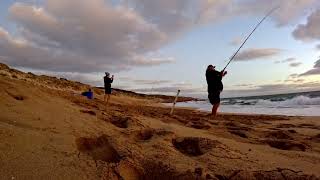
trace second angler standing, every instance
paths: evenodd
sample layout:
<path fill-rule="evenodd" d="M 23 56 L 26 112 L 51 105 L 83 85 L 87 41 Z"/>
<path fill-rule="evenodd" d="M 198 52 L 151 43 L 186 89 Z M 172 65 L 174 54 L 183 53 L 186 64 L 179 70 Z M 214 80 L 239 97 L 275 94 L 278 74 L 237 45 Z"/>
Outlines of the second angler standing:
<path fill-rule="evenodd" d="M 104 85 L 105 93 L 104 100 L 106 103 L 106 108 L 110 99 L 110 96 L 112 92 L 111 85 L 113 82 L 114 76 L 113 74 L 111 78 L 110 76 L 110 73 L 106 72 L 104 78 Z"/>

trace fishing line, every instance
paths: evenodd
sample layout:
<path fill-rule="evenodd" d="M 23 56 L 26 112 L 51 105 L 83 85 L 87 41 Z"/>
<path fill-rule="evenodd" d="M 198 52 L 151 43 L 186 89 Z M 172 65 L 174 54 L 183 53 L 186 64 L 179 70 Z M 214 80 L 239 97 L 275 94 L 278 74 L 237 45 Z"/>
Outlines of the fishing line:
<path fill-rule="evenodd" d="M 274 12 L 281 7 L 276 7 L 272 9 L 260 20 L 260 21 L 251 32 L 246 38 L 239 48 L 238 49 L 232 56 L 227 64 L 223 70 L 224 72 L 225 70 L 234 59 L 239 52 L 251 36 L 258 28 L 264 21 L 266 19 Z"/>

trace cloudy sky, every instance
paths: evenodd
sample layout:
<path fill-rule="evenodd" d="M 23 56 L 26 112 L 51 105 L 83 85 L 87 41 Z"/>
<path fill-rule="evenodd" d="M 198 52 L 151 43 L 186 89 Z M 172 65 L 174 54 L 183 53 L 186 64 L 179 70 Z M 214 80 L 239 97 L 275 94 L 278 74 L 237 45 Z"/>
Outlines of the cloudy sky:
<path fill-rule="evenodd" d="M 228 69 L 228 75 L 224 80 L 225 87 L 224 96 L 241 96 L 293 92 L 297 91 L 320 90 L 320 0 L 314 0 L 15 0 L 0 1 L 0 62 L 5 63 L 21 70 L 42 74 L 54 75 L 80 81 L 98 86 L 102 85 L 102 78 L 106 70 L 115 76 L 114 87 L 148 93 L 174 94 L 180 88 L 183 95 L 198 96 L 204 97 L 206 93 L 205 68 L 210 64 L 216 65 L 218 69 L 222 69 L 247 35 L 261 18 L 272 8 L 279 6 L 278 10 L 262 24 L 235 59 Z"/>

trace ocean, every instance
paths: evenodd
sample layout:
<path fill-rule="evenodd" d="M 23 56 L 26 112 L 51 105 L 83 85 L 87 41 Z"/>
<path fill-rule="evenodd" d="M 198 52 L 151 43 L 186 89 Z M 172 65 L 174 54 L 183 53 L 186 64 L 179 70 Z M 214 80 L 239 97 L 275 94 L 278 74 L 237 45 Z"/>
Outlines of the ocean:
<path fill-rule="evenodd" d="M 280 115 L 295 116 L 320 116 L 320 91 L 314 91 L 312 92 L 295 93 L 287 94 L 274 95 L 260 96 L 244 97 L 232 98 L 225 98 L 221 100 L 221 104 L 219 112 L 231 113 L 254 114 Z M 190 107 L 205 111 L 211 111 L 212 105 L 207 101 L 191 101 L 189 102 L 177 103 L 177 107 Z"/>

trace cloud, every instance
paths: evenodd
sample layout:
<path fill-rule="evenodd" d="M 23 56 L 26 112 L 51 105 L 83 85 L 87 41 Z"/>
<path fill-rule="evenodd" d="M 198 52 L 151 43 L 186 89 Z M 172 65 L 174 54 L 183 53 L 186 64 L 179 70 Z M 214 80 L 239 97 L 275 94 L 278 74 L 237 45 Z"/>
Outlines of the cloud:
<path fill-rule="evenodd" d="M 233 46 L 237 46 L 241 44 L 243 40 L 242 38 L 238 37 L 237 37 L 233 39 L 229 44 Z"/>
<path fill-rule="evenodd" d="M 154 88 L 147 88 L 133 89 L 133 91 L 138 92 L 148 93 L 152 92 L 164 94 L 173 93 L 178 91 L 178 88 L 174 87 L 158 87 Z"/>
<path fill-rule="evenodd" d="M 220 21 L 234 15 L 231 11 L 236 4 L 233 0 L 173 0 L 150 1 L 144 0 L 132 0 L 128 2 L 130 2 L 132 7 L 144 17 L 149 21 L 153 23 L 158 25 L 163 31 L 170 32 L 176 35 L 179 34 L 189 27 L 192 26 L 205 23 L 212 22 Z"/>
<path fill-rule="evenodd" d="M 290 63 L 289 66 L 292 67 L 297 67 L 303 64 L 304 63 L 298 62 L 292 62 L 294 63 Z"/>
<path fill-rule="evenodd" d="M 305 76 L 316 75 L 320 75 L 320 59 L 317 61 L 316 61 L 314 66 L 313 69 L 310 70 L 302 74 L 299 75 L 301 76 Z"/>
<path fill-rule="evenodd" d="M 285 82 L 298 83 L 302 83 L 306 81 L 305 79 L 288 79 L 286 80 L 285 81 Z"/>
<path fill-rule="evenodd" d="M 278 24 L 284 25 L 295 20 L 306 8 L 315 7 L 316 0 L 297 0 L 294 4 L 284 0 L 280 1 L 273 0 L 267 2 L 258 0 L 243 1 L 227 0 L 165 0 L 157 1 L 135 0 L 126 1 L 96 0 L 44 0 L 40 7 L 15 2 L 9 9 L 9 17 L 17 24 L 17 32 L 10 34 L 2 29 L 0 43 L 0 55 L 5 57 L 3 61 L 10 65 L 59 72 L 80 72 L 85 73 L 109 71 L 113 72 L 130 69 L 136 67 L 156 66 L 175 62 L 174 58 L 170 57 L 149 56 L 198 26 L 205 23 L 213 23 L 226 20 L 230 18 L 248 15 L 260 15 L 275 4 L 281 4 L 282 8 L 281 12 L 275 13 L 273 17 Z M 257 54 L 244 54 L 248 59 L 271 56 L 272 52 L 269 48 L 267 52 L 261 52 Z"/>
<path fill-rule="evenodd" d="M 284 26 L 291 23 L 295 22 L 300 19 L 299 18 L 303 16 L 312 8 L 319 7 L 320 4 L 318 0 L 295 0 L 294 3 L 292 1 L 284 0 L 270 0 L 266 1 L 256 0 L 247 0 L 249 1 L 244 1 L 240 4 L 239 11 L 244 14 L 252 15 L 263 15 L 273 7 L 279 7 L 279 9 L 272 14 L 272 17 L 276 22 L 278 26 Z"/>
<path fill-rule="evenodd" d="M 173 87 L 184 88 L 193 87 L 193 84 L 188 82 L 179 82 L 181 83 L 176 83 L 172 84 Z"/>
<path fill-rule="evenodd" d="M 116 79 L 119 79 L 121 81 L 127 83 L 125 84 L 132 83 L 136 85 L 160 85 L 172 83 L 172 81 L 170 80 L 166 80 L 156 79 L 158 80 L 150 79 L 139 79 L 129 76 L 131 77 L 125 76 L 121 76 Z"/>
<path fill-rule="evenodd" d="M 145 93 L 161 94 L 172 95 L 176 93 L 177 93 L 178 90 L 181 90 L 181 95 L 184 96 L 203 97 L 203 96 L 206 92 L 206 87 L 195 87 L 193 84 L 189 83 L 176 83 L 171 82 L 167 83 L 164 83 L 167 85 L 161 84 L 157 84 L 161 86 L 154 87 L 142 88 L 132 88 L 131 90 L 136 92 Z"/>
<path fill-rule="evenodd" d="M 212 11 L 209 7 L 207 11 L 213 13 L 216 20 L 217 18 L 224 19 L 236 16 L 242 16 L 246 15 L 253 16 L 264 16 L 270 9 L 276 7 L 280 8 L 272 14 L 271 17 L 275 22 L 279 26 L 283 26 L 297 22 L 302 17 L 306 15 L 311 9 L 320 7 L 320 2 L 317 0 L 295 0 L 294 2 L 287 0 L 264 0 L 266 1 L 258 0 L 245 0 L 241 1 L 235 0 L 212 0 L 211 3 L 216 5 L 213 7 L 219 7 L 220 4 L 219 11 Z M 222 14 L 218 17 L 217 14 Z M 210 13 L 203 13 L 207 15 Z"/>
<path fill-rule="evenodd" d="M 309 91 L 318 90 L 320 83 L 318 82 L 306 82 L 302 79 L 298 79 L 296 80 L 292 80 L 289 85 L 289 83 L 273 84 L 268 84 L 258 85 L 252 88 L 242 89 L 235 89 L 237 90 L 232 89 L 228 89 L 223 91 L 223 96 L 226 97 L 238 97 L 245 96 L 266 95 L 273 94 L 292 93 L 296 92 Z"/>
<path fill-rule="evenodd" d="M 320 58 L 319 60 L 315 62 L 314 68 L 320 68 Z"/>
<path fill-rule="evenodd" d="M 293 30 L 293 35 L 295 39 L 305 41 L 311 41 L 320 40 L 320 9 L 319 9 L 315 11 L 308 17 L 307 22 L 306 24 L 302 24 L 298 25 L 294 31 Z"/>
<path fill-rule="evenodd" d="M 316 46 L 316 50 L 320 50 L 320 44 L 319 44 L 317 45 Z"/>
<path fill-rule="evenodd" d="M 215 1 L 201 0 L 188 0 L 184 1 L 178 0 L 147 1 L 143 0 L 121 1 L 88 0 L 46 0 L 38 7 L 22 3 L 16 3 L 11 6 L 9 10 L 9 17 L 17 24 L 19 36 L 15 37 L 9 34 L 5 34 L 11 41 L 2 40 L 0 46 L 5 48 L 1 49 L 0 55 L 6 56 L 5 63 L 14 66 L 19 66 L 50 71 L 65 72 L 87 72 L 114 71 L 127 70 L 136 66 L 156 66 L 174 62 L 174 58 L 158 57 L 152 57 L 147 54 L 152 54 L 192 29 L 199 24 L 194 22 L 199 20 L 200 24 L 201 23 L 223 19 L 224 11 L 231 4 L 232 0 L 219 0 Z M 23 47 L 19 46 L 15 41 L 24 41 Z"/>
<path fill-rule="evenodd" d="M 137 58 L 132 58 L 134 59 L 130 62 L 128 62 L 132 65 L 139 66 L 157 66 L 163 64 L 167 64 L 174 63 L 175 61 L 175 59 L 171 57 L 163 58 L 154 58 L 150 57 L 152 58 L 142 57 L 135 57 Z"/>
<path fill-rule="evenodd" d="M 298 81 L 298 83 L 292 84 L 270 84 L 262 85 L 258 86 L 257 90 L 264 92 L 284 92 L 297 91 L 305 89 L 313 89 L 318 87 L 319 86 L 319 82 L 309 82 L 301 83 L 301 81 Z"/>
<path fill-rule="evenodd" d="M 300 75 L 303 76 L 318 75 L 320 75 L 320 68 L 316 68 L 312 69 Z"/>
<path fill-rule="evenodd" d="M 282 63 L 291 62 L 296 60 L 296 58 L 288 58 L 284 60 L 283 59 Z"/>
<path fill-rule="evenodd" d="M 296 58 L 291 57 L 293 58 L 288 58 L 284 60 L 280 61 L 276 61 L 274 62 L 275 64 L 284 63 L 296 61 Z"/>
<path fill-rule="evenodd" d="M 143 80 L 135 79 L 137 80 L 133 80 L 132 82 L 137 84 L 144 85 L 158 85 L 167 84 L 171 82 L 172 81 L 166 80 Z"/>
<path fill-rule="evenodd" d="M 161 27 L 148 21 L 138 13 L 130 9 L 119 6 L 114 6 L 101 0 L 94 0 L 90 1 L 82 0 L 72 0 L 68 1 L 60 0 L 47 0 L 42 8 L 20 3 L 15 3 L 9 10 L 10 14 L 10 18 L 16 22 L 19 28 L 20 38 L 14 37 L 2 29 L 0 45 L 2 48 L 0 51 L 1 55 L 6 57 L 4 61 L 13 66 L 19 66 L 50 71 L 65 72 L 88 72 L 115 71 L 126 70 L 136 66 L 155 66 L 175 62 L 174 58 L 158 57 L 152 57 L 148 54 L 157 50 L 169 42 L 171 38 L 169 33 L 161 30 Z"/>
<path fill-rule="evenodd" d="M 234 85 L 234 87 L 253 87 L 255 85 L 253 84 L 238 84 Z"/>
<path fill-rule="evenodd" d="M 243 51 L 238 54 L 235 58 L 236 61 L 245 61 L 256 60 L 258 59 L 270 57 L 280 54 L 283 50 L 274 48 L 265 48 L 263 49 L 248 49 Z"/>
<path fill-rule="evenodd" d="M 299 74 L 295 73 L 291 74 L 288 76 L 291 78 L 295 78 L 299 76 Z"/>

